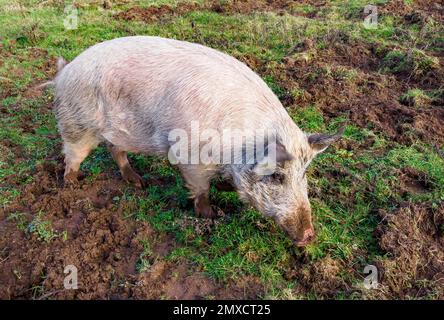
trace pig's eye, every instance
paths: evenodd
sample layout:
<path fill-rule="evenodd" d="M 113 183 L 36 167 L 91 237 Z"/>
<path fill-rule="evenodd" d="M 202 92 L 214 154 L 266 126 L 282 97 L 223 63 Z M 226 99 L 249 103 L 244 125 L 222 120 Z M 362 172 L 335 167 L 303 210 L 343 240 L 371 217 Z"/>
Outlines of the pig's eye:
<path fill-rule="evenodd" d="M 271 178 L 274 182 L 282 184 L 283 183 L 285 179 L 285 175 L 281 173 L 277 172 L 274 173 L 270 176 Z"/>
<path fill-rule="evenodd" d="M 260 181 L 267 184 L 269 183 L 276 184 L 283 184 L 283 183 L 285 179 L 285 174 L 276 172 L 270 175 L 266 175 L 261 178 Z"/>

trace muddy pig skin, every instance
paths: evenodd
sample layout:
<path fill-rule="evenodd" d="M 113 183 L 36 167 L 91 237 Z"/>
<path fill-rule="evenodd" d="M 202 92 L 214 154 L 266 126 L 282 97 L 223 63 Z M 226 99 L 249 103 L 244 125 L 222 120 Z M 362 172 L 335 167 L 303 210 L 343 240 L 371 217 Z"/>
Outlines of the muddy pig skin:
<path fill-rule="evenodd" d="M 265 150 L 273 150 L 277 164 L 273 171 L 263 175 L 261 168 L 272 152 L 265 152 L 262 158 L 256 157 L 251 161 L 224 163 L 177 163 L 193 199 L 196 214 L 206 217 L 214 217 L 215 211 L 210 204 L 208 195 L 211 178 L 220 177 L 235 189 L 243 200 L 277 222 L 298 245 L 305 245 L 314 238 L 310 205 L 307 194 L 307 183 L 305 171 L 312 159 L 340 137 L 341 132 L 333 135 L 304 134 L 291 119 L 278 99 L 259 76 L 238 60 L 213 49 L 198 44 L 157 37 L 135 36 L 120 38 L 103 42 L 90 47 L 68 64 L 61 58 L 58 63 L 59 71 L 54 81 L 55 89 L 55 113 L 62 138 L 65 157 L 65 183 L 75 183 L 80 164 L 99 143 L 105 142 L 119 167 L 123 178 L 139 187 L 143 185 L 142 179 L 131 167 L 127 158 L 127 152 L 137 152 L 167 157 L 173 143 L 169 137 L 170 132 L 179 128 L 192 135 L 192 122 L 197 123 L 200 131 L 208 129 L 221 133 L 225 129 L 241 130 L 253 135 L 260 130 L 267 130 L 274 133 L 275 141 L 265 146 Z M 222 152 L 245 152 L 230 145 L 222 145 Z M 254 144 L 254 136 L 246 139 Z"/>

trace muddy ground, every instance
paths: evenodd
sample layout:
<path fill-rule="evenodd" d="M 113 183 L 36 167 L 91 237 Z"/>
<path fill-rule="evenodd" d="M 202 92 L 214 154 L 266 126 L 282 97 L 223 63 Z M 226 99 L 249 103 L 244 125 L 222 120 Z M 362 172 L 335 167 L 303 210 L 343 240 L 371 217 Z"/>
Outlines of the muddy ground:
<path fill-rule="evenodd" d="M 164 297 L 175 299 L 201 299 L 213 296 L 230 299 L 241 298 L 255 298 L 259 286 L 255 279 L 244 279 L 225 288 L 208 279 L 204 274 L 186 264 L 169 263 L 164 258 L 175 246 L 175 241 L 167 236 L 158 235 L 147 223 L 123 218 L 124 203 L 114 206 L 114 198 L 122 195 L 125 183 L 117 176 L 103 174 L 92 185 L 81 180 L 79 186 L 63 188 L 63 171 L 62 158 L 49 161 L 38 168 L 34 182 L 25 187 L 20 198 L 15 201 L 2 213 L 0 229 L 2 236 L 0 242 L 2 267 L 0 273 L 0 294 L 1 298 L 32 297 L 42 298 L 117 299 L 152 299 Z M 18 212 L 27 213 L 20 219 L 25 224 L 30 223 L 37 212 L 46 212 L 45 218 L 50 219 L 56 233 L 66 231 L 68 242 L 61 235 L 42 246 L 42 239 L 19 230 L 16 221 L 8 221 L 5 217 L 9 212 Z M 80 281 L 78 285 L 83 290 L 62 290 L 46 291 L 42 296 L 38 290 L 42 288 L 63 288 L 64 268 L 67 264 L 77 266 Z M 153 252 L 150 256 L 151 267 L 149 272 L 139 273 L 135 268 L 143 249 L 139 240 L 149 241 Z"/>
<path fill-rule="evenodd" d="M 125 202 L 116 203 L 126 186 L 116 170 L 108 170 L 98 175 L 92 184 L 84 178 L 77 186 L 63 186 L 63 161 L 59 146 L 36 168 L 33 182 L 23 186 L 18 175 L 9 175 L 1 184 L 19 189 L 21 194 L 0 210 L 0 299 L 26 298 L 47 299 L 197 299 L 220 298 L 232 299 L 261 297 L 266 289 L 257 277 L 250 276 L 226 283 L 220 283 L 210 278 L 196 266 L 184 262 L 172 262 L 165 258 L 178 244 L 172 236 L 155 231 L 148 223 L 125 218 Z M 409 68 L 393 74 L 381 74 L 387 49 L 379 50 L 378 45 L 358 42 L 339 32 L 333 32 L 323 39 L 327 47 L 308 60 L 299 58 L 301 53 L 314 53 L 312 42 L 306 40 L 296 45 L 272 72 L 267 64 L 254 57 L 242 59 L 260 75 L 273 74 L 280 86 L 289 91 L 298 88 L 304 93 L 299 96 L 281 97 L 284 107 L 291 108 L 299 104 L 318 103 L 326 119 L 344 116 L 359 127 L 370 128 L 398 143 L 409 144 L 417 140 L 426 141 L 440 147 L 444 141 L 444 97 L 440 95 L 423 106 L 407 101 L 400 101 L 399 97 L 412 86 L 426 90 L 441 89 L 444 77 L 444 57 L 438 54 L 439 66 L 420 74 Z M 368 298 L 403 298 L 407 296 L 420 296 L 432 289 L 438 298 L 444 299 L 444 205 L 401 203 L 397 209 L 390 212 L 378 212 L 379 225 L 375 233 L 380 248 L 388 257 L 377 262 L 384 285 L 380 291 L 370 294 Z M 117 14 L 115 19 L 150 21 L 177 16 L 192 11 L 205 9 L 223 14 L 259 11 L 281 11 L 315 17 L 316 11 L 308 13 L 294 12 L 289 9 L 290 1 L 246 1 L 224 2 L 210 1 L 207 5 L 179 4 L 176 9 L 166 5 L 146 8 L 135 7 Z M 304 258 L 295 258 L 294 267 L 287 272 L 286 278 L 299 281 L 299 294 L 313 290 L 326 297 L 331 297 L 339 290 L 345 292 L 351 287 L 338 276 L 338 271 L 348 267 L 337 260 L 326 258 L 303 268 Z M 420 21 L 430 15 L 440 22 L 443 16 L 441 7 L 435 7 L 425 0 L 423 5 L 407 6 L 397 0 L 381 8 L 405 17 L 405 22 Z M 45 219 L 51 221 L 55 232 L 47 242 L 28 230 L 37 221 L 39 212 L 45 212 Z M 401 188 L 418 193 L 427 188 L 427 183 L 416 172 L 407 170 L 403 174 Z M 63 290 L 64 267 L 71 264 L 79 269 L 80 290 Z M 141 240 L 151 242 L 150 271 L 141 273 L 136 270 L 143 250 Z M 7 141 L 1 141 L 1 148 L 13 152 L 17 162 L 21 160 L 21 150 Z M 349 67 L 357 70 L 356 81 L 348 81 L 343 76 Z M 54 61 L 50 61 L 42 70 L 50 79 L 54 74 Z M 42 90 L 29 89 L 19 94 L 37 97 L 44 94 Z M 30 123 L 22 123 L 23 129 L 28 132 L 35 130 Z M 316 70 L 324 70 L 328 66 L 332 73 L 318 72 L 316 79 L 311 76 Z M 322 1 L 306 1 L 316 7 L 322 7 Z M 22 213 L 16 220 L 8 218 L 14 213 Z M 135 195 L 142 194 L 140 190 L 132 189 Z M 42 113 L 51 112 L 50 105 Z M 423 278 L 422 287 L 416 284 Z M 20 93 L 9 91 L 9 96 Z M 24 229 L 17 228 L 18 222 Z"/>

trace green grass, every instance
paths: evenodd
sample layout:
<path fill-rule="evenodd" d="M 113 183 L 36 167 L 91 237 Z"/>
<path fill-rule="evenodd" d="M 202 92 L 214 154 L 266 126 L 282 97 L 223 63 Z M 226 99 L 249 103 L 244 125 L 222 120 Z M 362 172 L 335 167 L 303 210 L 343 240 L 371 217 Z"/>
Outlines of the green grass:
<path fill-rule="evenodd" d="M 431 102 L 433 98 L 432 99 L 433 94 L 429 94 L 425 92 L 421 89 L 410 89 L 409 91 L 402 95 L 399 99 L 399 100 L 402 104 L 410 106 L 421 107 L 425 106 Z"/>
<path fill-rule="evenodd" d="M 143 249 L 138 262 L 137 261 L 136 270 L 139 272 L 145 272 L 145 271 L 149 270 L 152 264 L 150 260 L 152 256 L 152 251 L 150 243 L 146 240 L 140 240 L 140 244 L 142 245 Z"/>
<path fill-rule="evenodd" d="M 27 227 L 27 231 L 36 236 L 38 240 L 48 243 L 55 238 L 62 237 L 65 241 L 69 238 L 66 231 L 60 233 L 54 230 L 51 221 L 44 219 L 44 213 L 40 211 L 29 224 Z M 21 224 L 23 223 L 19 221 Z"/>
<path fill-rule="evenodd" d="M 11 213 L 7 218 L 8 221 L 12 221 L 16 222 L 17 226 L 18 229 L 22 231 L 26 231 L 28 227 L 29 224 L 25 213 L 19 212 L 14 212 L 16 213 Z"/>
<path fill-rule="evenodd" d="M 177 170 L 168 165 L 167 161 L 150 156 L 130 154 L 130 162 L 147 180 L 160 178 L 163 184 L 150 184 L 137 196 L 130 187 L 116 201 L 116 205 L 125 205 L 125 218 L 148 222 L 157 233 L 172 235 L 178 244 L 166 258 L 173 263 L 185 261 L 222 283 L 248 276 L 258 277 L 266 290 L 265 297 L 292 298 L 314 298 L 323 296 L 312 289 L 303 296 L 292 291 L 299 283 L 284 276 L 299 260 L 308 265 L 329 257 L 342 262 L 357 273 L 361 272 L 361 266 L 384 254 L 379 248 L 374 233 L 378 223 L 377 210 L 393 210 L 403 201 L 439 203 L 444 200 L 444 160 L 435 147 L 419 141 L 410 145 L 398 144 L 368 129 L 348 124 L 343 138 L 355 147 L 347 149 L 334 146 L 314 160 L 308 171 L 311 203 L 318 240 L 304 250 L 294 247 L 276 224 L 241 202 L 235 193 L 211 191 L 211 202 L 225 210 L 226 215 L 210 226 L 211 232 L 201 231 L 207 222 L 194 218 L 187 191 Z M 0 43 L 9 54 L 0 53 L 0 95 L 7 90 L 13 93 L 0 100 L 0 108 L 8 115 L 0 117 L 0 141 L 9 141 L 9 147 L 2 146 L 0 153 L 0 182 L 14 174 L 21 186 L 31 182 L 37 165 L 59 148 L 55 119 L 50 112 L 40 111 L 52 101 L 52 92 L 33 98 L 25 94 L 26 89 L 48 79 L 43 67 L 48 58 L 63 56 L 70 61 L 88 47 L 103 40 L 130 35 L 156 35 L 201 43 L 239 57 L 254 56 L 268 67 L 262 77 L 281 100 L 289 94 L 296 98 L 304 94 L 302 88 L 288 92 L 278 84 L 275 68 L 294 45 L 305 39 L 313 40 L 318 51 L 326 47 L 326 35 L 338 32 L 368 44 L 379 44 L 376 52 L 382 56 L 380 71 L 387 73 L 411 72 L 422 75 L 437 68 L 436 59 L 419 49 L 411 50 L 412 46 L 437 50 L 442 39 L 442 26 L 429 20 L 423 30 L 427 36 L 419 37 L 421 30 L 415 25 L 407 26 L 395 15 L 380 16 L 378 29 L 366 29 L 362 24 L 360 12 L 368 1 L 349 1 L 333 1 L 320 12 L 317 19 L 267 12 L 242 15 L 226 15 L 205 11 L 192 12 L 152 23 L 137 21 L 130 22 L 114 19 L 110 11 L 101 11 L 94 5 L 80 10 L 79 29 L 66 31 L 63 26 L 63 6 L 37 6 L 35 1 L 27 1 L 26 9 L 0 13 L 1 36 Z M 290 116 L 306 132 L 334 132 L 345 119 L 341 117 L 326 119 L 316 105 L 303 105 L 290 109 Z M 55 231 L 42 212 L 29 223 L 20 212 L 8 217 L 21 230 L 26 230 L 45 243 L 63 235 Z M 80 166 L 91 184 L 100 173 L 118 170 L 105 147 L 100 145 Z M 428 189 L 422 194 L 404 194 L 399 190 L 400 178 L 399 172 L 406 168 L 416 169 L 427 182 Z M 331 67 L 319 71 L 330 75 L 338 81 L 354 82 L 358 71 L 354 69 Z M 143 251 L 137 264 L 138 273 L 149 271 L 154 259 L 150 242 L 141 241 Z M 408 104 L 418 98 L 442 99 L 442 91 L 427 92 L 412 90 L 398 98 Z M 6 206 L 21 191 L 0 185 L 0 206 Z M 314 10 L 313 6 L 296 4 L 291 10 L 307 14 Z M 360 282 L 360 277 L 343 269 L 343 278 L 352 283 Z M 337 298 L 356 298 L 356 293 L 339 292 Z M 32 47 L 45 50 L 43 55 L 32 56 Z M 22 123 L 32 123 L 31 130 L 23 130 Z M 179 1 L 158 0 L 155 4 L 175 3 Z M 114 10 L 123 10 L 131 5 L 114 6 Z M 0 0 L 0 7 L 4 8 L 9 2 Z M 379 6 L 387 1 L 375 1 Z"/>
<path fill-rule="evenodd" d="M 309 106 L 304 108 L 299 108 L 295 110 L 292 110 L 290 115 L 295 122 L 299 125 L 302 130 L 309 132 L 320 132 L 325 130 L 325 125 L 323 117 L 321 113 L 313 106 Z"/>

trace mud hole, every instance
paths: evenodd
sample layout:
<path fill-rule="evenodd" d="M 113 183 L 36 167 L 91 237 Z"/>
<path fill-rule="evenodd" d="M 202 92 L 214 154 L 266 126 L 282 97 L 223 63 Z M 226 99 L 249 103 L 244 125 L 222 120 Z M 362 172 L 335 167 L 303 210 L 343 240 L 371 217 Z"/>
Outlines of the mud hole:
<path fill-rule="evenodd" d="M 157 234 L 147 223 L 124 217 L 125 204 L 116 205 L 116 197 L 122 196 L 122 191 L 126 186 L 118 176 L 102 174 L 92 185 L 81 179 L 79 186 L 69 188 L 62 185 L 63 169 L 62 158 L 56 160 L 48 161 L 37 167 L 33 183 L 21 188 L 21 195 L 10 203 L 5 210 L 0 210 L 0 232 L 2 236 L 0 240 L 0 298 L 71 299 L 158 299 L 162 298 L 179 299 L 199 299 L 213 297 L 232 299 L 237 298 L 253 298 L 261 294 L 261 288 L 254 284 L 256 279 L 247 277 L 238 282 L 223 286 L 206 277 L 201 271 L 183 262 L 174 263 L 165 259 L 166 255 L 178 245 L 170 236 Z M 79 280 L 79 290 L 63 290 L 64 268 L 68 265 L 74 265 L 78 270 Z M 147 271 L 139 272 L 137 266 L 144 249 L 141 240 L 150 242 L 151 252 L 149 259 L 150 266 Z M 32 227 L 37 228 L 44 221 L 50 221 L 53 232 L 48 235 L 32 232 Z M 15 182 L 14 175 L 6 181 L 11 184 Z"/>

